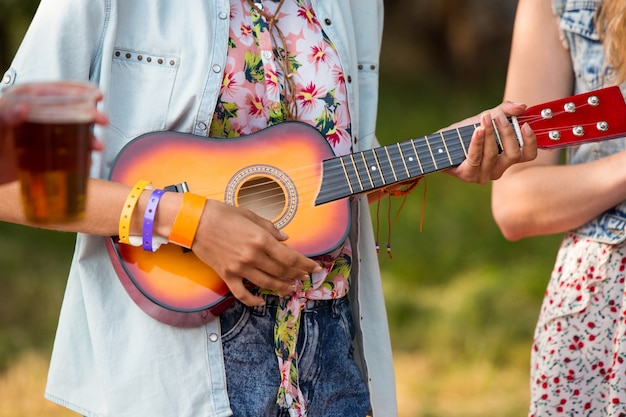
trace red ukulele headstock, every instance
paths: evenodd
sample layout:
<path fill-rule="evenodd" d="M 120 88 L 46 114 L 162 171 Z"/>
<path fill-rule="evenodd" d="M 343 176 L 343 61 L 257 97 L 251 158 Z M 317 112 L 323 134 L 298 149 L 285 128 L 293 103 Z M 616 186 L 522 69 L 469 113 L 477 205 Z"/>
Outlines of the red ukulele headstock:
<path fill-rule="evenodd" d="M 517 119 L 520 126 L 527 121 L 536 135 L 538 148 L 558 148 L 626 136 L 626 104 L 620 88 L 615 86 L 597 90 L 561 99 L 530 107 Z"/>

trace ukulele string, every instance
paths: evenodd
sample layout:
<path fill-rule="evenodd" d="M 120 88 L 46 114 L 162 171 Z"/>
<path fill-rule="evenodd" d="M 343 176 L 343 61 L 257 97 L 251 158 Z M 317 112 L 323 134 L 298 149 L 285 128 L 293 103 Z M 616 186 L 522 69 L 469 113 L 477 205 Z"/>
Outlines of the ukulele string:
<path fill-rule="evenodd" d="M 390 165 L 402 172 L 403 178 L 385 178 L 382 186 L 374 186 L 369 175 L 380 169 L 376 166 L 363 166 L 359 169 L 356 161 L 365 160 L 364 155 L 370 153 L 377 161 L 379 157 L 373 149 L 339 157 L 344 159 L 355 173 L 356 183 L 346 172 L 338 171 L 323 175 L 331 183 L 344 184 L 348 181 L 354 189 L 348 195 L 371 192 L 389 185 L 417 178 L 423 175 L 461 163 L 467 155 L 466 147 L 470 142 L 463 143 L 462 131 L 472 129 L 467 135 L 471 139 L 471 134 L 479 125 L 464 126 L 454 129 L 408 140 L 413 145 L 409 149 L 415 148 L 416 152 L 406 155 L 402 153 L 392 155 L 387 158 Z M 254 201 L 258 207 L 270 209 L 284 207 L 285 201 L 277 197 L 284 193 L 283 186 L 269 175 L 259 174 L 254 183 L 245 184 L 239 189 L 246 201 Z M 319 166 L 321 162 L 289 169 L 287 174 L 296 185 L 300 202 L 308 203 L 316 198 L 320 187 L 321 175 Z M 582 123 L 575 125 L 564 125 L 541 129 L 533 128 L 535 134 L 542 135 L 554 130 L 567 130 L 576 126 L 595 127 L 595 123 Z M 224 189 L 209 188 L 191 190 L 210 198 L 222 200 L 224 195 Z M 531 123 L 543 120 L 542 116 L 517 116 L 518 123 Z M 446 148 L 433 149 L 430 143 L 435 140 L 442 141 Z M 329 191 L 340 191 L 346 188 L 342 185 L 335 187 L 329 186 Z M 565 113 L 564 109 L 554 113 L 553 118 Z M 440 163 L 449 159 L 447 165 L 439 168 Z M 451 141 L 445 134 L 454 136 Z M 440 153 L 443 157 L 437 158 Z"/>

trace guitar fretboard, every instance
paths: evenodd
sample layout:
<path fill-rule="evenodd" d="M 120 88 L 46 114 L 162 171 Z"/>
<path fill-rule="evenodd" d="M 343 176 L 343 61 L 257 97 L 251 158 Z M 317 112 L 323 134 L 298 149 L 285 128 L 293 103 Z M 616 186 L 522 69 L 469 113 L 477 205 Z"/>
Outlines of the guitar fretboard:
<path fill-rule="evenodd" d="M 323 161 L 323 172 L 321 189 L 314 204 L 318 205 L 357 194 L 366 193 L 384 187 L 419 177 L 423 175 L 458 165 L 466 159 L 467 151 L 472 136 L 479 123 L 436 133 L 422 137 L 347 155 Z M 502 152 L 502 145 L 496 133 L 499 151 Z"/>

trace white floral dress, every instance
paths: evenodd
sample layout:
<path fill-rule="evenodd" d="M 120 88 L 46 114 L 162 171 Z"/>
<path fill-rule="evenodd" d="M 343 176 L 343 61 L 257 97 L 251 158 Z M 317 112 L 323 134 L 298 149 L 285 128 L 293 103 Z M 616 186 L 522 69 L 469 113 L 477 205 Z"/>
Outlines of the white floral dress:
<path fill-rule="evenodd" d="M 531 383 L 531 406 L 529 415 L 533 417 L 554 416 L 601 416 L 626 417 L 626 297 L 625 290 L 626 268 L 626 248 L 623 244 L 613 245 L 598 242 L 570 233 L 565 237 L 560 249 L 552 276 L 546 291 L 535 333 L 532 354 Z"/>

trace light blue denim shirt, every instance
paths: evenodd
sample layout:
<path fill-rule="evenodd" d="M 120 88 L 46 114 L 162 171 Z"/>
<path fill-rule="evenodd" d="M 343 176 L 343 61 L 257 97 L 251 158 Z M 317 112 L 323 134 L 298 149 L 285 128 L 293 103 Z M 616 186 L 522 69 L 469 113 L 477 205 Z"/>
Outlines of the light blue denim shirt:
<path fill-rule="evenodd" d="M 106 178 L 113 159 L 124 144 L 142 133 L 160 130 L 175 130 L 206 136 L 220 87 L 227 55 L 229 0 L 43 0 L 11 66 L 2 79 L 2 87 L 29 81 L 63 79 L 89 80 L 98 84 L 106 96 L 101 108 L 110 116 L 110 127 L 97 129 L 96 134 L 105 144 L 101 176 Z M 51 362 L 46 397 L 87 416 L 169 417 L 230 416 L 222 358 L 219 319 L 200 327 L 184 328 L 172 327 L 153 320 L 132 302 L 117 278 L 105 248 L 105 238 L 79 234 L 62 307 Z M 378 87 L 378 69 L 382 30 L 382 0 L 312 0 L 313 7 L 324 29 L 338 49 L 346 76 L 355 151 L 376 145 L 375 133 Z M 392 417 L 397 414 L 393 364 L 383 295 L 368 206 L 363 196 L 353 203 L 354 284 L 350 294 L 357 331 L 356 356 L 369 387 L 375 416 Z"/>
<path fill-rule="evenodd" d="M 558 17 L 560 26 L 565 44 L 569 49 L 575 74 L 575 95 L 611 85 L 611 79 L 610 74 L 604 64 L 605 58 L 605 52 L 594 23 L 594 15 L 601 0 L 554 0 L 553 8 Z M 622 243 L 626 238 L 626 201 L 605 212 L 591 221 L 575 230 L 576 234 L 601 242 L 613 244 Z M 599 159 L 626 149 L 626 138 L 619 138 L 614 140 L 599 142 L 568 148 L 567 153 L 567 161 L 571 164 L 576 164 L 588 162 Z"/>

